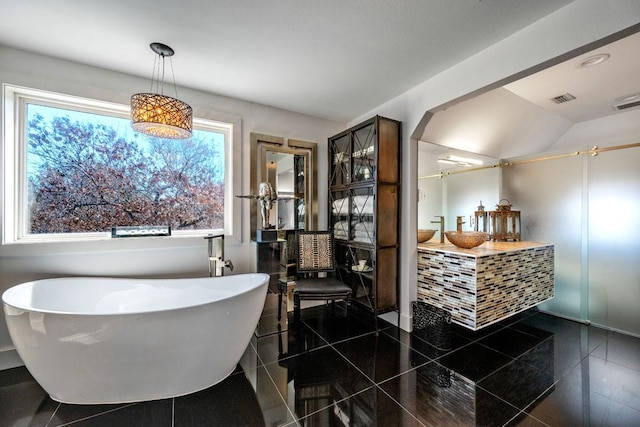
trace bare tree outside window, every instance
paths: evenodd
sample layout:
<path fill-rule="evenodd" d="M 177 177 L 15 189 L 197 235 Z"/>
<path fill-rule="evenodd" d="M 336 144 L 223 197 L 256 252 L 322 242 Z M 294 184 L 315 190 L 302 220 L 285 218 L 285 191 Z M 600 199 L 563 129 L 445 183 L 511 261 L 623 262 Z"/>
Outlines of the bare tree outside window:
<path fill-rule="evenodd" d="M 169 225 L 175 230 L 224 229 L 224 164 L 225 137 L 223 133 L 196 129 L 189 140 L 173 140 L 154 138 L 132 132 L 128 119 L 32 104 L 27 107 L 27 137 L 28 233 L 74 233 L 110 231 L 112 226 L 151 225 Z"/>

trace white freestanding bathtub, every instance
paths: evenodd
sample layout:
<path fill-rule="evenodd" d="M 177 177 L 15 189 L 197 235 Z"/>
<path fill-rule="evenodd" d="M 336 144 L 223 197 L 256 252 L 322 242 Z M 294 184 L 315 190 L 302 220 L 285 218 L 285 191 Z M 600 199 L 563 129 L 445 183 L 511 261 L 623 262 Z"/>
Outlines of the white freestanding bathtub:
<path fill-rule="evenodd" d="M 53 399 L 64 403 L 95 404 L 132 402 L 175 397 L 204 389 L 221 381 L 233 371 L 248 345 L 263 309 L 269 278 L 266 274 L 241 274 L 214 278 L 160 279 L 56 278 L 23 283 L 7 290 L 2 297 L 6 320 L 13 343 L 30 373 Z"/>

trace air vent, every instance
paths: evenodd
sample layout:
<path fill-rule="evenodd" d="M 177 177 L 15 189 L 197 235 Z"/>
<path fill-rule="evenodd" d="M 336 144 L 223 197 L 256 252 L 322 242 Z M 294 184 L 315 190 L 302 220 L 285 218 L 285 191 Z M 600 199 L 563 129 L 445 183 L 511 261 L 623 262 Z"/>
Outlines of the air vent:
<path fill-rule="evenodd" d="M 554 103 L 559 104 L 567 102 L 575 99 L 577 98 L 569 93 L 564 93 L 566 94 L 561 95 L 551 98 L 551 99 Z"/>
<path fill-rule="evenodd" d="M 640 100 L 636 100 L 631 102 L 614 104 L 613 107 L 617 110 L 624 110 L 640 106 Z"/>

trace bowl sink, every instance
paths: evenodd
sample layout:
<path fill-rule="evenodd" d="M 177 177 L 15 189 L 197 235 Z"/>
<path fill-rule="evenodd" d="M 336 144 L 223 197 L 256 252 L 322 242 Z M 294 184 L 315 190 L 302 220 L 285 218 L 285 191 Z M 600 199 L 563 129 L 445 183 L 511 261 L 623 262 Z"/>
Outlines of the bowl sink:
<path fill-rule="evenodd" d="M 436 230 L 430 229 L 418 229 L 417 239 L 418 243 L 422 243 L 427 241 L 434 237 Z"/>
<path fill-rule="evenodd" d="M 468 231 L 446 231 L 445 234 L 448 240 L 454 245 L 461 248 L 470 249 L 478 246 L 484 243 L 487 239 L 487 233 L 482 232 Z"/>

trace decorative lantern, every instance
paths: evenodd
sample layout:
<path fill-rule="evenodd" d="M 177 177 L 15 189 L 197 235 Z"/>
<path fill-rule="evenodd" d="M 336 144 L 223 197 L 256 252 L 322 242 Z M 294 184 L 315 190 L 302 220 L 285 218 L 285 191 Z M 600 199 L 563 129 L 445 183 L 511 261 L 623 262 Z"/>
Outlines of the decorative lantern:
<path fill-rule="evenodd" d="M 490 223 L 489 238 L 494 241 L 521 241 L 520 224 L 520 211 L 512 211 L 510 202 L 506 199 L 502 199 L 498 205 L 496 205 L 496 210 L 489 212 Z"/>
<path fill-rule="evenodd" d="M 474 227 L 475 231 L 482 232 L 487 232 L 487 211 L 485 211 L 485 207 L 482 205 L 482 201 L 480 201 L 480 205 L 477 207 L 477 211 L 475 211 L 475 218 Z"/>

